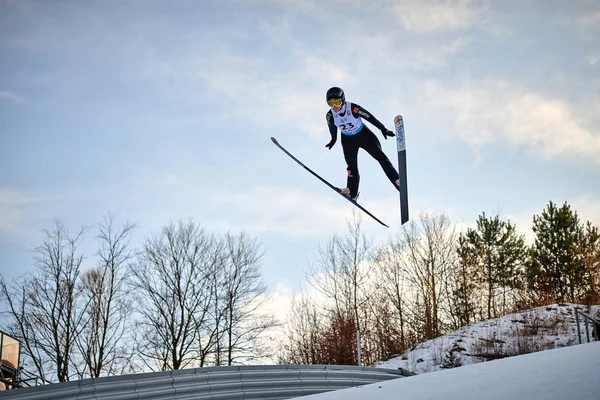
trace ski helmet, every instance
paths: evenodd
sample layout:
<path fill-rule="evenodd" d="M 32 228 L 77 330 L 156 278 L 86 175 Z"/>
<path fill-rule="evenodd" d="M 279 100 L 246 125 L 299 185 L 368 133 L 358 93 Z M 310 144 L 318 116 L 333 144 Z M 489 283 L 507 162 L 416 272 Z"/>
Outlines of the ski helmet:
<path fill-rule="evenodd" d="M 345 96 L 344 92 L 341 88 L 337 87 L 332 87 L 327 91 L 326 96 L 326 100 L 328 104 L 332 107 L 335 105 L 337 106 L 341 106 L 345 101 Z"/>

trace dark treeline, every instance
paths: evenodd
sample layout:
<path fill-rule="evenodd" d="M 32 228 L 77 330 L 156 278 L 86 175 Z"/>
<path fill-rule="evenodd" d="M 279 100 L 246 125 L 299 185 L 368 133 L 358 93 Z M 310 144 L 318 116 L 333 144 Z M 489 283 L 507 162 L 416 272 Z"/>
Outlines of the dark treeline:
<path fill-rule="evenodd" d="M 279 354 L 281 363 L 357 364 L 357 332 L 360 332 L 362 364 L 367 365 L 400 353 L 420 342 L 480 321 L 505 315 L 516 311 L 547 304 L 569 302 L 590 305 L 600 303 L 600 229 L 587 220 L 584 224 L 566 202 L 560 207 L 551 202 L 540 214 L 533 216 L 534 244 L 527 246 L 524 236 L 517 233 L 515 225 L 497 215 L 480 214 L 473 228 L 460 233 L 445 215 L 423 214 L 386 243 L 376 246 L 361 233 L 361 218 L 356 218 L 350 222 L 344 236 L 335 235 L 317 250 L 318 257 L 308 274 L 309 281 L 317 295 L 300 295 L 293 304 L 286 330 L 286 341 Z"/>
<path fill-rule="evenodd" d="M 262 254 L 259 244 L 245 233 L 217 235 L 209 232 L 192 220 L 169 224 L 149 235 L 137 249 L 130 244 L 136 225 L 129 223 L 118 226 L 113 215 L 108 215 L 96 229 L 85 227 L 72 236 L 62 222 L 56 221 L 52 229 L 44 231 L 43 243 L 35 249 L 35 271 L 9 282 L 0 278 L 0 297 L 6 310 L 3 316 L 3 329 L 21 341 L 27 371 L 50 381 L 62 381 L 151 370 L 156 371 L 198 366 L 217 366 L 248 362 L 269 355 L 264 336 L 276 324 L 273 319 L 261 313 L 261 307 L 269 298 L 260 273 Z M 91 255 L 80 252 L 82 239 L 92 231 L 96 232 L 97 252 Z"/>

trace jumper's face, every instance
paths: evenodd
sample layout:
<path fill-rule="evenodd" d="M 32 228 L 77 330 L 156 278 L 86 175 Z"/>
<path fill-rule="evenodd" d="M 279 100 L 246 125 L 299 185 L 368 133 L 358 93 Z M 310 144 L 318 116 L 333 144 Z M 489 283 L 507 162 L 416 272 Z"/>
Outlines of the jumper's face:
<path fill-rule="evenodd" d="M 343 105 L 338 105 L 340 106 L 334 106 L 332 107 L 335 112 L 339 112 L 341 110 L 342 106 Z"/>

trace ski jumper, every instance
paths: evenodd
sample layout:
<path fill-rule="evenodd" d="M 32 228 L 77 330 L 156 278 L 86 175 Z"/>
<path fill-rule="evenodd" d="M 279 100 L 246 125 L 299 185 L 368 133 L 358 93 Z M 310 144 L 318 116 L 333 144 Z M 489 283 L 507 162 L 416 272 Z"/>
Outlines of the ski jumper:
<path fill-rule="evenodd" d="M 399 179 L 399 175 L 387 156 L 382 150 L 380 142 L 374 133 L 362 122 L 362 118 L 381 130 L 386 129 L 384 125 L 366 110 L 356 103 L 346 102 L 337 113 L 331 109 L 326 113 L 326 118 L 332 140 L 334 143 L 337 139 L 337 130 L 339 129 L 341 133 L 341 140 L 344 156 L 347 166 L 347 187 L 350 191 L 350 197 L 354 198 L 358 195 L 358 190 L 360 177 L 358 167 L 358 151 L 361 147 L 376 160 L 379 162 L 383 170 L 396 189 L 395 181 Z"/>

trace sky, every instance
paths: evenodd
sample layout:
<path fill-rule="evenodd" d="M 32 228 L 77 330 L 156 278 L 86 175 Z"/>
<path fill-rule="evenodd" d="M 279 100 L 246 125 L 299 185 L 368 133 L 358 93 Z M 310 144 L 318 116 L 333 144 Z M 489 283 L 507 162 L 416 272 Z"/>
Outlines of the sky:
<path fill-rule="evenodd" d="M 336 233 L 343 233 L 355 209 L 272 145 L 271 137 L 335 186 L 345 186 L 346 170 L 340 140 L 331 151 L 325 148 L 330 139 L 325 120 L 325 93 L 331 85 L 344 88 L 347 100 L 361 105 L 392 130 L 394 117 L 401 113 L 405 122 L 410 219 L 417 222 L 420 212 L 443 213 L 460 226 L 472 226 L 480 214 L 500 213 L 531 239 L 531 216 L 541 213 L 549 201 L 570 204 L 583 219 L 600 225 L 600 4 L 595 0 L 463 1 L 280 0 L 162 1 L 149 0 L 57 1 L 0 0 L 0 271 L 7 280 L 33 270 L 33 248 L 41 243 L 43 229 L 50 229 L 57 218 L 75 234 L 81 225 L 98 225 L 107 213 L 117 213 L 117 223 L 136 222 L 134 246 L 169 222 L 191 218 L 216 233 L 245 231 L 257 239 L 264 252 L 262 274 L 275 299 L 282 300 L 305 285 L 305 271 L 315 260 L 316 247 Z M 379 244 L 401 231 L 398 195 L 375 160 L 362 151 L 359 155 L 361 204 L 391 227 L 386 229 L 365 215 L 363 232 Z M 390 160 L 397 160 L 395 139 L 386 140 L 373 128 Z M 96 250 L 93 229 L 82 246 L 90 254 Z"/>

